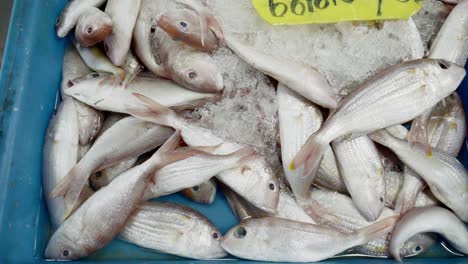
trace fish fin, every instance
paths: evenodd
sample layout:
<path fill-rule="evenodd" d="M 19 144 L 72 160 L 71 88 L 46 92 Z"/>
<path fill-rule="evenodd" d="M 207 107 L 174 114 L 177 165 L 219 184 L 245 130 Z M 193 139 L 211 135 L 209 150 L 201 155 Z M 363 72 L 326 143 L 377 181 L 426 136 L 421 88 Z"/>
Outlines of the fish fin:
<path fill-rule="evenodd" d="M 338 223 L 342 222 L 342 220 L 330 212 L 317 201 L 313 199 L 309 197 L 309 198 L 305 199 L 298 197 L 297 198 L 298 203 L 299 203 L 304 210 L 317 224 L 334 226 Z"/>
<path fill-rule="evenodd" d="M 385 146 L 389 143 L 389 139 L 393 138 L 393 137 L 389 132 L 384 129 L 369 133 L 368 136 L 368 137 L 372 139 L 374 141 L 380 144 Z"/>
<path fill-rule="evenodd" d="M 130 84 L 139 73 L 143 71 L 143 67 L 139 67 L 135 72 L 131 73 L 126 73 L 125 77 L 122 84 L 125 89 L 129 83 Z"/>
<path fill-rule="evenodd" d="M 214 95 L 216 96 L 188 101 L 188 102 L 173 106 L 169 107 L 176 112 L 181 112 L 185 110 L 191 110 L 202 107 L 208 103 L 212 103 L 220 101 L 223 97 L 220 95 Z"/>
<path fill-rule="evenodd" d="M 357 245 L 365 244 L 369 241 L 379 238 L 387 234 L 392 231 L 395 225 L 399 218 L 399 216 L 392 216 L 376 222 L 364 228 L 354 231 L 353 234 L 357 235 L 359 238 L 356 244 Z"/>
<path fill-rule="evenodd" d="M 60 180 L 49 195 L 50 198 L 59 197 L 63 197 L 65 208 L 65 212 L 63 217 L 64 221 L 75 209 L 79 207 L 81 201 L 79 199 L 86 185 L 88 178 L 88 174 L 83 172 L 80 167 L 74 166 L 67 174 L 67 175 Z"/>
<path fill-rule="evenodd" d="M 413 122 L 407 137 L 408 142 L 410 143 L 411 147 L 413 147 L 417 144 L 418 144 L 422 145 L 426 153 L 429 153 L 430 149 L 427 136 L 427 124 L 426 120 L 420 119 L 422 118 L 418 118 L 413 121 Z"/>
<path fill-rule="evenodd" d="M 257 159 L 261 157 L 254 148 L 250 147 L 245 147 L 241 149 L 230 154 L 231 155 L 239 158 L 238 164 L 241 165 L 253 160 Z"/>
<path fill-rule="evenodd" d="M 208 14 L 206 17 L 208 25 L 208 28 L 213 32 L 220 43 L 220 45 L 223 45 L 224 41 L 224 37 L 221 26 L 220 25 L 216 18 L 212 15 Z"/>
<path fill-rule="evenodd" d="M 194 150 L 211 154 L 219 148 L 222 144 L 223 143 L 213 146 L 192 146 L 184 148 L 188 150 L 189 149 Z"/>
<path fill-rule="evenodd" d="M 315 134 L 310 136 L 306 143 L 303 145 L 290 164 L 290 170 L 295 170 L 304 166 L 303 177 L 308 177 L 315 171 L 317 171 L 319 165 L 322 157 L 327 146 L 328 142 L 324 142 L 318 134 Z"/>
<path fill-rule="evenodd" d="M 132 93 L 136 98 L 142 102 L 147 108 L 147 110 L 133 109 L 127 109 L 130 114 L 135 117 L 144 120 L 158 124 L 167 126 L 171 126 L 172 120 L 178 117 L 175 112 L 169 108 L 166 107 L 153 100 L 152 99 L 141 94 L 136 93 Z"/>

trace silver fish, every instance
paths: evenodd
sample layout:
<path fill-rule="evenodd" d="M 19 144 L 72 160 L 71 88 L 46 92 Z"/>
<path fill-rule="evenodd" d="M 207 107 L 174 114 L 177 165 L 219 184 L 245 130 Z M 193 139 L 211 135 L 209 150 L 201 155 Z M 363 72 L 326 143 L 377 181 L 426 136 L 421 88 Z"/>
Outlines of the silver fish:
<path fill-rule="evenodd" d="M 75 38 L 71 38 L 71 40 L 81 57 L 88 67 L 93 70 L 97 72 L 105 72 L 113 74 L 116 82 L 119 82 L 125 79 L 126 75 L 125 71 L 119 67 L 114 66 L 110 60 L 107 57 L 99 48 L 95 46 L 87 48 L 81 46 Z"/>
<path fill-rule="evenodd" d="M 338 229 L 345 232 L 351 232 L 370 225 L 374 222 L 368 221 L 364 218 L 356 207 L 351 198 L 345 195 L 334 192 L 324 190 L 314 189 L 311 193 L 311 198 L 319 203 L 323 209 L 320 215 L 320 221 L 327 225 Z M 352 253 L 363 254 L 367 256 L 378 257 L 386 257 L 390 256 L 389 251 L 389 236 L 384 235 L 365 244 L 355 247 L 346 253 Z M 417 255 L 427 250 L 436 242 L 431 236 L 425 235 L 420 235 L 409 240 L 400 250 L 400 254 L 404 256 L 412 256 Z M 378 221 L 390 216 L 394 216 L 395 212 L 388 208 L 384 208 L 381 215 L 377 220 Z"/>
<path fill-rule="evenodd" d="M 378 218 L 384 207 L 385 203 L 385 171 L 378 151 L 373 142 L 366 136 L 362 136 L 352 139 L 346 139 L 342 141 L 334 141 L 332 144 L 337 160 L 339 171 L 342 176 L 348 191 L 357 207 L 363 216 L 370 221 L 374 221 Z"/>
<path fill-rule="evenodd" d="M 396 221 L 396 217 L 390 217 L 375 223 L 369 226 L 350 233 L 346 233 L 332 228 L 278 218 L 268 217 L 263 218 L 253 218 L 245 220 L 238 225 L 232 228 L 224 237 L 221 244 L 224 250 L 233 255 L 244 259 L 264 261 L 285 262 L 310 262 L 323 260 L 334 256 L 350 248 L 357 246 L 384 235 L 391 231 Z"/>
<path fill-rule="evenodd" d="M 244 166 L 220 173 L 215 177 L 255 206 L 261 209 L 271 213 L 275 212 L 278 202 L 279 188 L 279 184 L 277 179 L 263 157 L 244 164 Z M 138 109 L 134 110 L 127 110 L 134 116 L 152 122 L 180 129 L 185 142 L 190 146 L 219 146 L 213 153 L 218 155 L 227 154 L 237 151 L 245 147 L 236 143 L 227 141 L 214 135 L 212 131 L 193 124 L 185 120 L 173 111 L 142 95 L 135 95 L 142 103 Z M 141 110 L 141 106 L 145 106 L 146 110 Z"/>
<path fill-rule="evenodd" d="M 55 187 L 50 196 L 53 197 L 60 196 L 64 197 L 67 213 L 71 213 L 78 205 L 77 198 L 82 191 L 83 187 L 91 174 L 122 161 L 139 155 L 160 146 L 172 133 L 172 129 L 136 119 L 132 117 L 128 117 L 118 122 L 104 133 L 93 145 L 86 155 L 68 173 Z"/>
<path fill-rule="evenodd" d="M 430 50 L 428 57 L 436 59 L 444 59 L 464 67 L 466 63 L 468 55 L 468 1 L 464 0 L 457 5 L 455 7 L 450 13 L 432 44 Z"/>
<path fill-rule="evenodd" d="M 445 153 L 434 150 L 428 155 L 418 144 L 411 148 L 408 142 L 394 137 L 385 130 L 381 130 L 368 135 L 375 141 L 391 149 L 405 164 L 416 172 L 428 185 L 435 197 L 451 209 L 464 221 L 468 221 L 468 207 L 465 206 L 468 204 L 468 173 L 461 163 L 455 158 Z"/>
<path fill-rule="evenodd" d="M 50 122 L 46 134 L 43 156 L 43 175 L 42 181 L 45 194 L 50 193 L 54 187 L 67 173 L 77 162 L 78 156 L 78 142 L 79 138 L 78 129 L 78 119 L 73 99 L 67 97 L 60 105 L 56 113 Z M 58 227 L 62 223 L 65 210 L 63 199 L 58 198 L 46 199 L 48 209 L 51 221 L 54 227 Z"/>
<path fill-rule="evenodd" d="M 304 182 L 304 179 L 299 171 L 291 171 L 288 167 L 296 154 L 309 136 L 319 129 L 323 120 L 322 114 L 317 107 L 284 85 L 280 83 L 277 90 L 278 106 L 278 112 L 281 146 L 281 153 L 283 168 L 287 179 L 296 197 L 306 197 L 303 186 L 305 184 L 311 184 L 308 182 Z M 317 183 L 321 186 L 326 185 L 333 187 L 342 191 L 346 189 L 337 168 L 336 161 L 331 148 L 325 152 L 327 153 L 321 163 L 317 178 Z"/>
<path fill-rule="evenodd" d="M 392 234 L 392 237 L 390 243 L 390 252 L 398 261 L 402 262 L 401 256 L 399 253 L 401 244 L 402 244 L 410 238 L 417 234 L 429 232 L 433 232 L 441 234 L 445 238 L 458 250 L 468 255 L 468 230 L 464 223 L 458 219 L 455 215 L 448 210 L 440 207 L 426 207 L 424 208 L 416 208 L 410 211 L 399 220 Z"/>
<path fill-rule="evenodd" d="M 142 77 L 137 77 L 124 88 L 122 84 L 117 85 L 113 83 L 108 83 L 109 75 L 101 73 L 92 73 L 84 77 L 76 79 L 70 82 L 70 86 L 65 93 L 72 96 L 76 99 L 89 105 L 96 109 L 122 113 L 128 113 L 127 110 L 130 107 L 137 107 L 141 104 L 131 93 L 137 93 L 142 94 L 169 107 L 181 105 L 195 101 L 213 98 L 215 94 L 200 93 L 194 92 L 181 87 L 173 82 L 168 80 Z"/>
<path fill-rule="evenodd" d="M 145 199 L 150 199 L 174 193 L 190 187 L 196 186 L 210 179 L 219 173 L 240 167 L 249 161 L 259 158 L 254 149 L 246 147 L 231 153 L 223 155 L 217 155 L 195 150 L 193 156 L 190 158 L 173 163 L 157 171 L 153 177 L 154 179 L 154 183 L 149 185 L 145 195 Z"/>
<path fill-rule="evenodd" d="M 308 65 L 272 56 L 250 47 L 238 41 L 233 36 L 225 35 L 225 41 L 228 47 L 234 51 L 238 56 L 258 70 L 274 78 L 307 99 L 319 105 L 333 109 L 337 107 L 340 97 L 334 89 L 329 84 L 327 79 L 315 69 Z"/>
<path fill-rule="evenodd" d="M 180 139 L 180 133 L 176 132 L 149 160 L 144 163 L 121 175 L 113 181 L 105 188 L 101 189 L 84 202 L 72 216 L 64 222 L 52 236 L 48 243 L 45 252 L 45 257 L 49 259 L 64 260 L 72 260 L 85 257 L 103 247 L 119 234 L 130 216 L 138 207 L 142 200 L 143 195 L 150 177 L 153 172 L 166 163 L 167 156 L 177 145 Z"/>
<path fill-rule="evenodd" d="M 115 66 L 119 66 L 123 65 L 130 49 L 133 32 L 140 9 L 141 0 L 108 0 L 105 11 L 113 21 L 113 31 L 104 41 L 104 48 L 109 58 Z"/>
<path fill-rule="evenodd" d="M 90 7 L 82 14 L 78 20 L 75 31 L 75 37 L 82 47 L 89 47 L 94 45 L 104 40 L 108 35 L 112 33 L 113 27 L 113 23 L 111 18 L 105 13 L 99 9 L 94 7 Z"/>
<path fill-rule="evenodd" d="M 231 190 L 227 186 L 223 186 L 223 191 L 224 195 L 230 206 L 233 212 L 239 221 L 250 218 L 255 217 L 255 218 L 268 216 L 268 214 L 252 205 L 247 201 L 243 198 Z"/>
<path fill-rule="evenodd" d="M 187 188 L 181 191 L 181 195 L 182 194 L 195 202 L 203 204 L 209 204 L 213 203 L 214 200 L 217 192 L 217 187 L 216 183 L 217 182 L 212 179 L 209 180 L 198 185 L 197 185 L 190 188 Z"/>
<path fill-rule="evenodd" d="M 57 18 L 56 25 L 57 37 L 63 38 L 67 35 L 72 28 L 74 28 L 79 18 L 88 8 L 93 7 L 98 7 L 103 4 L 106 0 L 72 0 L 67 3 L 60 16 Z"/>
<path fill-rule="evenodd" d="M 403 186 L 404 180 L 404 175 L 403 173 L 398 171 L 386 170 L 385 173 L 385 202 L 387 206 L 391 208 L 395 208 L 397 198 Z"/>
<path fill-rule="evenodd" d="M 194 259 L 208 259 L 221 258 L 226 256 L 226 252 L 221 248 L 220 243 L 222 236 L 221 232 L 204 216 L 190 208 L 182 205 L 168 203 L 146 202 L 141 205 L 131 216 L 119 236 L 120 239 L 143 247 L 166 253 Z"/>
<path fill-rule="evenodd" d="M 335 139 L 348 134 L 363 134 L 406 122 L 418 116 L 454 91 L 465 77 L 465 70 L 458 65 L 442 60 L 420 59 L 405 62 L 391 67 L 372 78 L 344 99 L 336 110 L 325 122 L 319 131 L 312 135 L 298 153 L 291 164 L 291 169 L 305 168 L 303 175 L 312 181 L 318 168 L 318 164 L 328 144 Z"/>

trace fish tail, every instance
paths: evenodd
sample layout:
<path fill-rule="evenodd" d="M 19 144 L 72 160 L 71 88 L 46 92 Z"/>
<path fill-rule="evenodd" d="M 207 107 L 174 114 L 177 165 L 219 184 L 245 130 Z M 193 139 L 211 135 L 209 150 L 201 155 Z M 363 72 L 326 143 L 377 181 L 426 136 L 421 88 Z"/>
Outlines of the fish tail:
<path fill-rule="evenodd" d="M 232 156 L 238 158 L 238 162 L 237 163 L 239 166 L 252 160 L 258 159 L 260 156 L 257 152 L 256 150 L 251 147 L 245 147 L 231 154 Z"/>
<path fill-rule="evenodd" d="M 325 140 L 323 140 L 320 134 L 316 132 L 316 134 L 311 135 L 307 141 L 302 147 L 296 155 L 291 163 L 290 162 L 289 169 L 292 171 L 296 170 L 302 167 L 304 168 L 303 173 L 303 177 L 311 177 L 317 170 L 320 163 L 322 157 L 326 148 L 329 143 Z"/>
<path fill-rule="evenodd" d="M 393 137 L 389 132 L 384 129 L 382 129 L 369 134 L 368 133 L 369 138 L 370 138 L 374 141 L 382 145 L 387 146 L 389 145 L 391 140 Z"/>
<path fill-rule="evenodd" d="M 381 237 L 387 234 L 392 231 L 399 217 L 397 216 L 392 216 L 376 222 L 364 228 L 354 231 L 353 234 L 358 236 L 358 238 L 356 242 L 356 246 L 359 245 L 364 244 L 370 241 Z"/>
<path fill-rule="evenodd" d="M 74 166 L 68 173 L 64 178 L 62 178 L 49 195 L 49 198 L 59 197 L 63 197 L 65 207 L 65 211 L 63 219 L 67 219 L 75 209 L 79 207 L 82 201 L 79 199 L 86 184 L 89 174 L 85 172 L 82 168 L 78 166 Z"/>
<path fill-rule="evenodd" d="M 410 130 L 407 137 L 411 147 L 413 147 L 418 144 L 422 147 L 426 154 L 428 154 L 431 152 L 431 148 L 428 141 L 427 132 L 427 127 L 432 110 L 433 109 L 430 109 L 424 113 L 420 116 L 413 120 Z"/>
<path fill-rule="evenodd" d="M 172 126 L 176 118 L 177 120 L 177 114 L 172 110 L 162 105 L 155 101 L 150 98 L 138 93 L 133 93 L 133 97 L 134 96 L 144 104 L 146 108 L 145 110 L 137 109 L 128 109 L 128 112 L 133 116 L 137 118 L 158 124 L 168 126 Z"/>

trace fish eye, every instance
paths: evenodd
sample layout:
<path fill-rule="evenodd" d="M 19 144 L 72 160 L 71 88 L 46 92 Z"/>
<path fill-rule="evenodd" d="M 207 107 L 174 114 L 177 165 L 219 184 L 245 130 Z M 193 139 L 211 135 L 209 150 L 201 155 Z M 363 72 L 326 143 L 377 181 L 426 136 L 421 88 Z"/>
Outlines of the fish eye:
<path fill-rule="evenodd" d="M 384 198 L 382 197 L 381 196 L 379 200 L 382 204 L 384 202 Z"/>
<path fill-rule="evenodd" d="M 444 70 L 449 68 L 450 66 L 447 62 L 443 61 L 439 61 L 439 63 L 438 63 L 441 68 L 444 69 Z"/>
<path fill-rule="evenodd" d="M 154 25 L 150 27 L 152 28 L 150 29 L 151 33 L 155 33 L 156 29 L 156 27 Z"/>
<path fill-rule="evenodd" d="M 62 256 L 64 257 L 68 257 L 70 254 L 69 250 L 66 250 L 66 249 L 62 251 Z"/>
<path fill-rule="evenodd" d="M 104 49 L 107 54 L 109 50 L 108 44 L 107 46 L 107 43 L 104 43 Z"/>
<path fill-rule="evenodd" d="M 197 77 L 197 73 L 196 72 L 192 70 L 193 71 L 189 71 L 187 76 L 189 77 L 187 78 L 194 79 Z"/>
<path fill-rule="evenodd" d="M 185 28 L 186 26 L 187 28 L 187 23 L 183 21 L 180 21 L 179 24 L 180 26 Z"/>
<path fill-rule="evenodd" d="M 100 74 L 98 73 L 92 73 L 91 76 L 92 78 L 96 78 L 100 76 Z"/>
<path fill-rule="evenodd" d="M 415 247 L 415 251 L 418 252 L 422 250 L 422 247 L 418 245 Z"/>
<path fill-rule="evenodd" d="M 217 232 L 213 232 L 212 235 L 213 239 L 217 240 L 221 237 L 219 233 Z"/>
<path fill-rule="evenodd" d="M 102 176 L 102 172 L 100 171 L 99 171 L 95 173 L 95 177 L 98 178 L 100 178 Z"/>
<path fill-rule="evenodd" d="M 194 186 L 192 189 L 196 192 L 198 192 L 200 188 L 199 186 Z"/>
<path fill-rule="evenodd" d="M 270 190 L 274 191 L 275 189 L 275 184 L 273 183 L 269 183 L 268 187 L 269 187 Z"/>
<path fill-rule="evenodd" d="M 70 79 L 67 83 L 67 87 L 69 88 L 73 86 L 74 84 L 75 83 L 71 80 Z"/>
<path fill-rule="evenodd" d="M 61 22 L 61 16 L 59 16 L 56 20 L 56 25 L 59 25 Z"/>
<path fill-rule="evenodd" d="M 86 28 L 86 32 L 89 34 L 91 34 L 93 32 L 93 28 L 94 27 L 90 26 Z"/>
<path fill-rule="evenodd" d="M 245 228 L 241 226 L 240 226 L 235 230 L 234 235 L 235 237 L 240 238 L 244 238 L 247 234 L 247 232 Z"/>

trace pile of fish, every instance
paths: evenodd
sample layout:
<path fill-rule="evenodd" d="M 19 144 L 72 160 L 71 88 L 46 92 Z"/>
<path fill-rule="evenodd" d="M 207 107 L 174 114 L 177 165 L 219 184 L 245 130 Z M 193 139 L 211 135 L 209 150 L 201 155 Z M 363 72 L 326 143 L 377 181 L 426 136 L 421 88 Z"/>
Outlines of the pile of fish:
<path fill-rule="evenodd" d="M 456 91 L 466 75 L 464 67 L 468 57 L 468 0 L 449 2 L 454 6 L 431 45 L 426 58 L 404 61 L 377 74 L 344 96 L 320 71 L 307 64 L 268 54 L 247 44 L 223 28 L 212 9 L 201 0 L 156 1 L 151 0 L 73 0 L 66 5 L 56 24 L 58 38 L 68 37 L 71 43 L 64 56 L 61 89 L 62 100 L 49 124 L 44 147 L 43 186 L 51 222 L 55 230 L 44 253 L 47 259 L 72 260 L 87 257 L 117 238 L 149 249 L 194 259 L 216 259 L 230 255 L 244 259 L 266 261 L 307 262 L 325 260 L 341 253 L 401 259 L 427 251 L 437 242 L 432 233 L 438 233 L 458 252 L 468 254 L 468 182 L 468 172 L 457 159 L 466 137 L 466 118 L 461 100 Z M 276 89 L 278 134 L 277 140 L 282 169 L 280 173 L 273 169 L 267 157 L 254 147 L 227 139 L 187 118 L 192 111 L 227 98 L 241 97 L 249 93 L 249 87 L 236 87 L 236 91 L 224 91 L 225 77 L 212 57 L 218 49 L 228 49 L 260 73 L 270 77 L 271 89 Z M 209 219 L 192 209 L 182 205 L 149 201 L 154 198 L 180 192 L 196 202 L 211 204 L 219 187 L 240 222 L 223 235 Z M 411 122 L 410 130 L 403 126 Z"/>

